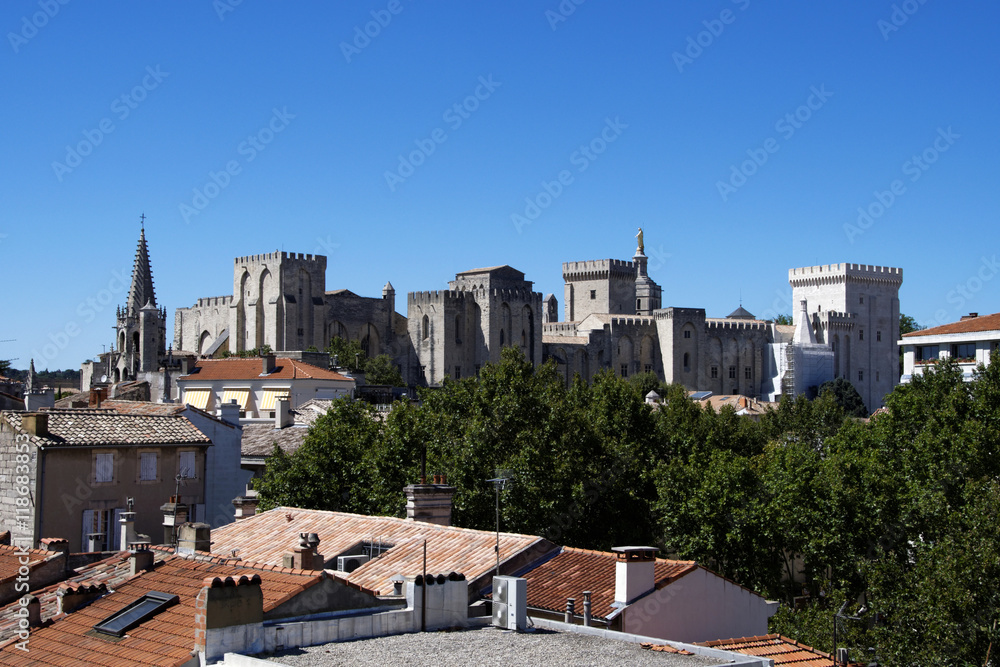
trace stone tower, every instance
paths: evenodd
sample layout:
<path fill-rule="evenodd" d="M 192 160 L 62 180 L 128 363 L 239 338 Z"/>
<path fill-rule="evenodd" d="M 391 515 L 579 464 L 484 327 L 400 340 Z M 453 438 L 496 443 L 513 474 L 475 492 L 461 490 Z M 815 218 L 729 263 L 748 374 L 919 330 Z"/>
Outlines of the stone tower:
<path fill-rule="evenodd" d="M 644 249 L 642 241 L 642 229 L 638 234 L 639 244 L 633 259 L 633 264 L 636 270 L 635 289 L 636 305 L 635 314 L 651 316 L 653 311 L 661 309 L 661 287 L 647 275 L 647 258 L 644 253 Z"/>
<path fill-rule="evenodd" d="M 276 251 L 272 253 L 240 257 L 234 259 L 234 283 L 233 298 L 229 305 L 229 350 L 235 352 L 268 346 L 273 350 L 303 350 L 311 346 L 325 348 L 325 288 L 326 256 Z"/>
<path fill-rule="evenodd" d="M 117 357 L 113 365 L 113 382 L 134 380 L 139 374 L 158 370 L 159 359 L 165 356 L 166 324 L 166 311 L 157 306 L 148 249 L 143 227 L 140 233 L 126 305 L 117 309 L 116 333 Z"/>
<path fill-rule="evenodd" d="M 789 281 L 793 289 L 793 302 L 807 301 L 808 309 L 795 311 L 794 324 L 798 325 L 803 316 L 808 318 L 817 342 L 832 347 L 834 377 L 848 377 L 872 412 L 883 405 L 883 397 L 893 389 L 898 379 L 899 302 L 898 293 L 903 277 L 901 268 L 842 263 L 793 269 L 789 270 Z"/>

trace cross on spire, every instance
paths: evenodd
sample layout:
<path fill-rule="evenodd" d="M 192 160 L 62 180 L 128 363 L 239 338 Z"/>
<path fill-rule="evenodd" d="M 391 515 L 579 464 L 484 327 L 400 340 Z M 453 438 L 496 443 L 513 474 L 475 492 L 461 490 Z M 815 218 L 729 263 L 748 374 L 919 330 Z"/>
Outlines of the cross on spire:
<path fill-rule="evenodd" d="M 140 217 L 141 229 L 144 230 L 144 221 L 146 217 L 143 212 Z"/>

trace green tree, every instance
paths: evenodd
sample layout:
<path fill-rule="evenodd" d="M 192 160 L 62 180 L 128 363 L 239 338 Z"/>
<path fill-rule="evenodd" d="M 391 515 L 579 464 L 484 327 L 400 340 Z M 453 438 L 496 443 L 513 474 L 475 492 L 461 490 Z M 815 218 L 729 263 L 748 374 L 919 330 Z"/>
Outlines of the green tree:
<path fill-rule="evenodd" d="M 780 325 L 793 325 L 793 319 L 790 314 L 778 314 L 774 319 L 774 323 Z"/>
<path fill-rule="evenodd" d="M 389 385 L 395 387 L 404 387 L 405 383 L 399 371 L 392 362 L 391 358 L 386 354 L 382 354 L 367 360 L 364 364 L 365 381 L 367 384 L 382 385 Z"/>
<path fill-rule="evenodd" d="M 860 394 L 849 380 L 842 376 L 819 386 L 819 396 L 830 395 L 847 415 L 860 418 L 868 417 L 869 412 Z"/>
<path fill-rule="evenodd" d="M 7 376 L 11 369 L 10 360 L 0 359 L 0 376 Z"/>
<path fill-rule="evenodd" d="M 347 368 L 352 372 L 361 372 L 367 360 L 367 355 L 362 348 L 360 342 L 339 337 L 332 337 L 325 351 L 330 355 L 330 361 L 332 365 L 336 356 L 336 364 L 342 367 Z"/>
<path fill-rule="evenodd" d="M 900 336 L 925 329 L 926 327 L 919 325 L 913 317 L 900 312 Z M 902 377 L 904 366 L 904 359 L 903 350 L 899 349 L 899 373 Z"/>

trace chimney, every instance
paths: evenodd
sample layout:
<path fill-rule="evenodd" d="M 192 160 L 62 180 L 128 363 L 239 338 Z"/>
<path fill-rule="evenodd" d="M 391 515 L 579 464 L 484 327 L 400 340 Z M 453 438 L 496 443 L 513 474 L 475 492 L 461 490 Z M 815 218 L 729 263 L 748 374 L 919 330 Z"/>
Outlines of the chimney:
<path fill-rule="evenodd" d="M 267 375 L 275 371 L 276 363 L 276 358 L 274 354 L 270 353 L 261 356 L 262 362 L 262 375 Z"/>
<path fill-rule="evenodd" d="M 138 573 L 152 569 L 154 562 L 154 554 L 149 548 L 149 544 L 134 544 L 130 551 L 129 560 L 129 571 L 131 576 L 135 576 Z"/>
<path fill-rule="evenodd" d="M 290 408 L 290 400 L 288 396 L 278 396 L 275 401 L 275 428 L 280 429 L 292 425 L 294 420 Z"/>
<path fill-rule="evenodd" d="M 120 548 L 124 549 L 129 548 L 132 543 L 136 540 L 136 536 L 134 528 L 135 515 L 134 511 L 129 510 L 121 513 L 119 522 L 120 538 Z"/>
<path fill-rule="evenodd" d="M 178 502 L 179 498 L 176 496 L 171 496 L 170 501 L 159 508 L 164 514 L 163 524 L 164 532 L 163 544 L 170 545 L 174 543 L 176 535 L 176 529 L 181 525 L 187 521 L 188 512 L 186 504 Z"/>
<path fill-rule="evenodd" d="M 245 494 L 234 498 L 232 502 L 235 508 L 235 520 L 239 521 L 255 515 L 259 501 L 258 492 L 248 489 Z"/>
<path fill-rule="evenodd" d="M 97 388 L 91 388 L 88 407 L 93 408 L 100 408 L 102 401 L 107 398 L 107 387 L 99 387 Z"/>
<path fill-rule="evenodd" d="M 283 556 L 282 567 L 306 570 L 324 570 L 325 558 L 317 552 L 320 539 L 316 533 L 299 533 L 299 546 Z"/>
<path fill-rule="evenodd" d="M 182 376 L 189 375 L 191 371 L 191 367 L 190 365 L 191 361 L 190 357 L 185 356 L 180 359 L 180 375 Z"/>
<path fill-rule="evenodd" d="M 75 583 L 65 583 L 60 585 L 56 593 L 57 599 L 57 614 L 69 613 L 82 606 L 102 596 L 107 593 L 107 587 L 105 583 L 90 585 Z"/>
<path fill-rule="evenodd" d="M 230 402 L 220 404 L 219 411 L 219 417 L 223 421 L 233 425 L 238 425 L 240 416 L 240 405 L 234 400 L 228 401 Z"/>
<path fill-rule="evenodd" d="M 977 318 L 979 316 L 977 312 L 970 312 L 969 315 L 965 315 L 961 316 L 960 321 L 963 321 Z"/>
<path fill-rule="evenodd" d="M 38 627 L 41 623 L 41 607 L 40 602 L 37 596 L 31 595 L 28 599 L 26 607 L 27 615 L 27 620 L 29 627 Z"/>
<path fill-rule="evenodd" d="M 24 413 L 22 416 L 22 429 L 29 434 L 37 437 L 46 438 L 49 436 L 48 423 L 48 413 L 34 412 L 32 413 Z"/>
<path fill-rule="evenodd" d="M 452 500 L 456 490 L 455 487 L 447 485 L 444 475 L 434 477 L 435 484 L 412 484 L 403 488 L 407 498 L 407 519 L 417 521 L 432 523 L 445 526 L 451 526 Z"/>
<path fill-rule="evenodd" d="M 615 603 L 628 604 L 655 588 L 655 576 L 654 572 L 657 548 L 644 546 L 613 547 L 616 554 Z"/>
<path fill-rule="evenodd" d="M 219 660 L 225 652 L 248 653 L 259 653 L 264 649 L 259 637 L 264 633 L 254 631 L 249 627 L 245 633 L 233 632 L 218 633 L 211 631 L 241 626 L 256 625 L 262 629 L 263 617 L 263 599 L 260 576 L 256 573 L 251 577 L 210 577 L 203 580 L 202 587 L 195 600 L 194 628 L 195 632 L 194 650 L 205 653 L 205 662 Z"/>
<path fill-rule="evenodd" d="M 69 545 L 67 540 L 62 538 L 42 538 L 39 543 L 40 545 L 40 549 L 63 554 L 68 556 L 69 552 Z"/>
<path fill-rule="evenodd" d="M 105 534 L 100 532 L 88 533 L 86 546 L 88 552 L 99 552 L 103 550 Z"/>
<path fill-rule="evenodd" d="M 180 525 L 178 534 L 177 553 L 188 554 L 192 554 L 197 551 L 204 552 L 211 552 L 211 529 L 210 524 L 200 523 L 185 523 Z"/>

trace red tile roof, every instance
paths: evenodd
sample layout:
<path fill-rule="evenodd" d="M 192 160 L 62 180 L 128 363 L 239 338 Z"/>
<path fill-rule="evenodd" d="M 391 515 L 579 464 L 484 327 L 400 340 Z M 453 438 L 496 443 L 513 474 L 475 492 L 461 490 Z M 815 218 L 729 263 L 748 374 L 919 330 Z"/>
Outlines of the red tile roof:
<path fill-rule="evenodd" d="M 200 431 L 188 420 L 181 416 L 164 416 L 121 414 L 108 410 L 65 409 L 67 410 L 47 410 L 49 435 L 45 437 L 31 436 L 31 442 L 39 446 L 67 446 L 171 444 L 210 444 L 211 440 Z M 14 428 L 21 431 L 22 412 L 3 412 L 2 417 Z"/>
<path fill-rule="evenodd" d="M 24 563 L 19 562 L 23 553 L 21 549 L 17 547 L 8 545 L 0 545 L 0 583 L 5 582 L 16 577 L 19 569 Z M 53 551 L 33 549 L 27 549 L 28 568 L 33 569 L 41 563 L 49 558 L 59 556 L 59 553 Z"/>
<path fill-rule="evenodd" d="M 1000 330 L 1000 313 L 996 313 L 967 319 L 956 322 L 905 334 L 901 337 L 906 338 L 933 335 L 995 331 Z"/>
<path fill-rule="evenodd" d="M 830 655 L 802 644 L 778 634 L 771 634 L 762 636 L 729 639 L 704 642 L 697 645 L 737 652 L 751 656 L 771 659 L 775 665 L 791 665 L 795 667 L 835 667 L 835 663 Z"/>
<path fill-rule="evenodd" d="M 451 527 L 391 517 L 368 516 L 326 511 L 279 507 L 211 531 L 213 553 L 229 555 L 236 549 L 238 557 L 265 563 L 281 564 L 283 555 L 297 546 L 300 533 L 317 533 L 320 539 L 318 550 L 328 561 L 362 542 L 368 541 L 390 543 L 394 547 L 347 575 L 348 581 L 383 594 L 392 591 L 391 577 L 396 574 L 413 575 L 422 573 L 423 542 L 427 541 L 427 571 L 433 573 L 452 572 L 463 573 L 470 582 L 490 572 L 496 566 L 496 532 Z M 545 543 L 542 537 L 500 533 L 500 558 L 502 563 L 535 544 Z"/>
<path fill-rule="evenodd" d="M 577 613 L 583 613 L 583 591 L 591 591 L 592 613 L 593 617 L 606 618 L 616 609 L 611 605 L 615 601 L 616 555 L 612 553 L 565 547 L 557 556 L 522 575 L 527 581 L 527 606 L 558 612 L 565 611 L 567 598 L 575 598 Z M 682 561 L 657 559 L 654 568 L 655 585 L 658 590 L 700 567 L 693 561 Z"/>
<path fill-rule="evenodd" d="M 115 591 L 67 615 L 57 616 L 52 624 L 32 630 L 27 654 L 11 643 L 0 649 L 0 663 L 7 665 L 52 665 L 62 667 L 83 664 L 105 665 L 112 667 L 123 665 L 156 665 L 173 667 L 191 660 L 195 639 L 195 599 L 204 584 L 204 578 L 260 574 L 265 613 L 320 581 L 323 574 L 296 570 L 272 571 L 246 566 L 200 561 L 172 555 L 151 570 L 141 573 L 119 585 Z M 111 640 L 92 635 L 93 626 L 145 595 L 150 590 L 179 596 L 180 601 L 130 631 L 122 640 Z"/>
<path fill-rule="evenodd" d="M 222 359 L 203 359 L 198 361 L 190 374 L 177 378 L 184 381 L 239 380 L 256 380 L 261 379 L 274 380 L 307 379 L 350 381 L 350 379 L 338 373 L 310 364 L 288 358 L 276 357 L 274 370 L 266 375 L 262 375 L 262 358 L 233 358 Z"/>

